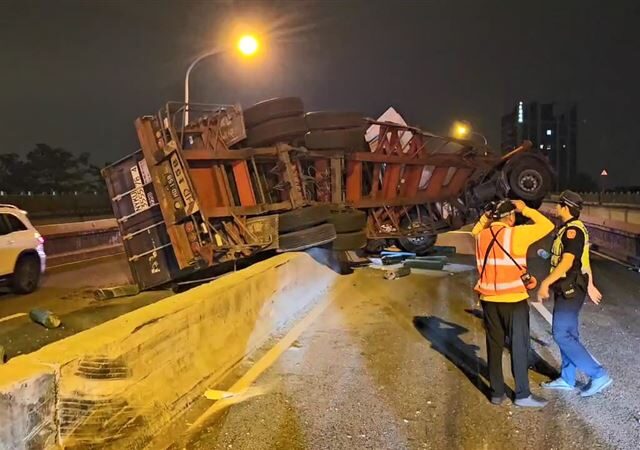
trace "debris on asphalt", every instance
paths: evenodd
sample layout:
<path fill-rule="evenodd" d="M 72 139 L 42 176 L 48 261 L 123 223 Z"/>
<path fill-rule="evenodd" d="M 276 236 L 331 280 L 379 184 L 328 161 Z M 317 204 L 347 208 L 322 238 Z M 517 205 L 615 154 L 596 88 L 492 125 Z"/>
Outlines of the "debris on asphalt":
<path fill-rule="evenodd" d="M 137 295 L 140 291 L 138 285 L 132 284 L 130 285 L 125 285 L 98 289 L 94 291 L 94 298 L 97 300 L 104 300 L 121 297 Z"/>
<path fill-rule="evenodd" d="M 396 256 L 413 257 L 417 257 L 416 253 L 399 251 L 391 251 L 385 250 L 380 253 L 382 257 L 387 256 Z"/>
<path fill-rule="evenodd" d="M 457 252 L 457 251 L 456 247 L 452 246 L 434 246 L 432 250 L 434 253 L 443 255 L 454 256 Z"/>
<path fill-rule="evenodd" d="M 50 311 L 35 308 L 31 310 L 29 314 L 30 319 L 34 322 L 39 324 L 49 329 L 57 328 L 61 325 L 61 320 L 55 314 Z"/>
<path fill-rule="evenodd" d="M 397 268 L 386 270 L 385 271 L 384 275 L 384 279 L 389 280 L 393 280 L 406 276 L 410 275 L 411 271 L 410 267 L 404 266 L 402 266 Z"/>
<path fill-rule="evenodd" d="M 408 259 L 404 261 L 404 266 L 417 269 L 438 270 L 443 270 L 445 263 L 445 261 L 441 260 L 417 259 Z"/>

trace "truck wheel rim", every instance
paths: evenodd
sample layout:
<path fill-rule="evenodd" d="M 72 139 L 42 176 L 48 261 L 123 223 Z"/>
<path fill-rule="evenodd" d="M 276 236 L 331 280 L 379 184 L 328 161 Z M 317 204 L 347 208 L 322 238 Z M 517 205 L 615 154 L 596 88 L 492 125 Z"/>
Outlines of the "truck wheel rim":
<path fill-rule="evenodd" d="M 540 173 L 536 171 L 531 169 L 527 169 L 522 172 L 519 177 L 518 182 L 519 187 L 524 191 L 529 193 L 533 193 L 537 191 L 543 182 Z"/>

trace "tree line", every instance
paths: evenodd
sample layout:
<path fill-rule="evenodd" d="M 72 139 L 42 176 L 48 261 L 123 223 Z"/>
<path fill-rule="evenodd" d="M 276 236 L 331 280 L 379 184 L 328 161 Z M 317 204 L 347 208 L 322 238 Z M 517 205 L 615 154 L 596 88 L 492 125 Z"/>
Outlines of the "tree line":
<path fill-rule="evenodd" d="M 15 153 L 8 153 L 0 154 L 0 190 L 6 194 L 25 194 L 29 192 L 33 194 L 45 194 L 86 193 L 103 192 L 107 189 L 100 173 L 100 168 L 90 162 L 90 156 L 87 152 L 76 155 L 62 148 L 41 143 L 23 157 Z"/>

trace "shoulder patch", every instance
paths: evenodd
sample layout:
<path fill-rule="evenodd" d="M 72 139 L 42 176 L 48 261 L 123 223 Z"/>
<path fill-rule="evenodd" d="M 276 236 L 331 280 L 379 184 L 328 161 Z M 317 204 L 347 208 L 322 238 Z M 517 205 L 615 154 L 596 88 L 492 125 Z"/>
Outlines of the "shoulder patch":
<path fill-rule="evenodd" d="M 576 237 L 577 233 L 575 229 L 569 229 L 566 234 L 568 239 L 574 239 Z"/>

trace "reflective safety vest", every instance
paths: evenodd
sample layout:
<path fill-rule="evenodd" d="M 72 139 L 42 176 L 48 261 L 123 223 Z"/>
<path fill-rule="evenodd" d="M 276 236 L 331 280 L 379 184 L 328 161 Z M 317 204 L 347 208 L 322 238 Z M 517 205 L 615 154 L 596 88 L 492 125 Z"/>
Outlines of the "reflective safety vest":
<path fill-rule="evenodd" d="M 581 257 L 582 271 L 584 272 L 585 268 L 590 266 L 589 253 L 589 236 L 588 231 L 584 223 L 577 219 L 572 219 L 561 227 L 558 231 L 552 245 L 551 254 L 551 266 L 550 270 L 553 271 L 559 264 L 564 250 L 562 242 L 563 237 L 568 227 L 575 227 L 580 229 L 583 231 L 585 238 L 585 245 Z"/>
<path fill-rule="evenodd" d="M 480 277 L 475 287 L 476 292 L 484 296 L 493 296 L 507 294 L 527 293 L 526 288 L 520 277 L 526 269 L 526 254 L 515 254 L 513 243 L 514 228 L 502 225 L 493 225 L 480 232 L 476 239 L 476 255 L 477 267 Z M 496 241 L 491 245 L 495 235 Z M 516 265 L 513 260 L 519 264 L 521 268 Z M 486 259 L 486 266 L 482 266 Z M 509 258 L 508 253 L 513 259 Z"/>

